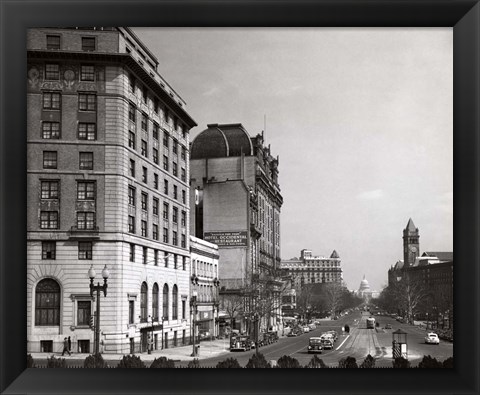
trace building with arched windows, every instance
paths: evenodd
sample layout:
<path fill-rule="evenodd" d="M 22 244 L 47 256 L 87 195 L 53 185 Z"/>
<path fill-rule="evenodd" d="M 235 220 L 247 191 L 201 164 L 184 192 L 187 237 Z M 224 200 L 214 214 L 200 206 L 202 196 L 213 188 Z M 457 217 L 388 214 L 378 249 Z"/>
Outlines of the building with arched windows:
<path fill-rule="evenodd" d="M 64 337 L 71 336 L 73 352 L 92 352 L 94 336 L 89 319 L 95 312 L 95 296 L 90 295 L 88 272 L 91 266 L 99 273 L 107 265 L 109 272 L 107 295 L 101 297 L 100 351 L 107 353 L 134 353 L 189 343 L 190 336 L 189 165 L 189 130 L 197 125 L 185 109 L 186 103 L 159 73 L 157 58 L 136 36 L 131 29 L 111 27 L 87 27 L 83 28 L 33 28 L 27 32 L 27 184 L 27 352 L 61 352 Z M 94 283 L 103 281 L 99 274 Z"/>

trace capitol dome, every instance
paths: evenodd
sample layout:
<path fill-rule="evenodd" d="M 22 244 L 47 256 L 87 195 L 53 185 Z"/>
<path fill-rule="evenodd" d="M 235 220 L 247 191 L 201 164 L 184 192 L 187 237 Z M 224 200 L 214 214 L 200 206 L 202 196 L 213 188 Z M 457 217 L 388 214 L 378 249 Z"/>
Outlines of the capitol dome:
<path fill-rule="evenodd" d="M 363 292 L 371 290 L 369 284 L 364 275 L 363 281 L 362 279 L 360 285 L 358 292 L 359 290 L 359 293 L 363 293 Z"/>

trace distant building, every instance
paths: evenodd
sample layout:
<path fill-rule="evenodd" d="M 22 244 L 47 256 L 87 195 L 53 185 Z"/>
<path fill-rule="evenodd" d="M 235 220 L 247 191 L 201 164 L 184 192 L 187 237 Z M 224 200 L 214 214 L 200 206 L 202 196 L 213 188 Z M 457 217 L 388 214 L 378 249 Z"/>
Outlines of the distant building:
<path fill-rule="evenodd" d="M 357 295 L 367 301 L 372 297 L 372 291 L 368 282 L 366 279 L 365 274 L 363 278 L 364 279 L 362 279 L 358 290 L 357 291 Z"/>
<path fill-rule="evenodd" d="M 411 281 L 422 284 L 425 296 L 423 302 L 419 306 L 419 316 L 424 318 L 428 315 L 435 318 L 438 322 L 450 324 L 453 318 L 453 252 L 425 252 L 420 255 L 419 232 L 413 222 L 410 218 L 403 232 L 404 250 L 404 260 L 397 261 L 395 265 L 390 268 L 388 272 L 388 278 L 389 286 L 393 286 L 408 274 Z"/>
<path fill-rule="evenodd" d="M 309 284 L 335 282 L 342 282 L 342 275 L 341 260 L 337 252 L 334 250 L 329 258 L 318 256 L 313 256 L 312 251 L 306 249 L 302 249 L 300 255 L 300 259 L 283 260 L 281 263 L 281 267 L 288 273 L 292 281 L 293 288 L 301 289 L 304 284 Z"/>

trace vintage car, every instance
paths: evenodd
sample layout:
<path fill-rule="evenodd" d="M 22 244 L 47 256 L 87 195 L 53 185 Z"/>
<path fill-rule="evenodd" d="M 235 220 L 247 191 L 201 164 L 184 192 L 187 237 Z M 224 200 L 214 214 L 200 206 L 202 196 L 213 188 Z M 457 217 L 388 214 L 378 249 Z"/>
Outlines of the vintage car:
<path fill-rule="evenodd" d="M 438 336 L 436 333 L 432 332 L 428 333 L 427 334 L 425 337 L 425 343 L 428 344 L 434 344 L 438 345 L 440 341 Z"/>
<path fill-rule="evenodd" d="M 231 338 L 230 345 L 230 351 L 247 351 L 253 348 L 253 344 L 249 336 L 243 335 L 237 335 L 239 336 L 234 336 Z"/>
<path fill-rule="evenodd" d="M 312 337 L 309 339 L 308 352 L 309 353 L 317 353 L 317 352 L 321 353 L 323 349 L 323 345 L 321 337 Z"/>

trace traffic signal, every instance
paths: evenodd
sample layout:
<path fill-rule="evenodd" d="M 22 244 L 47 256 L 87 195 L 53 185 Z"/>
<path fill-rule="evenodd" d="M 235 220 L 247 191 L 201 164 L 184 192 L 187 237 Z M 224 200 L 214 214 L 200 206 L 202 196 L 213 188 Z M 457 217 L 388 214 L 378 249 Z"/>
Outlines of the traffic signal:
<path fill-rule="evenodd" d="M 94 317 L 95 316 L 91 315 L 90 314 L 89 323 L 90 328 L 92 328 L 93 330 L 94 326 Z"/>

